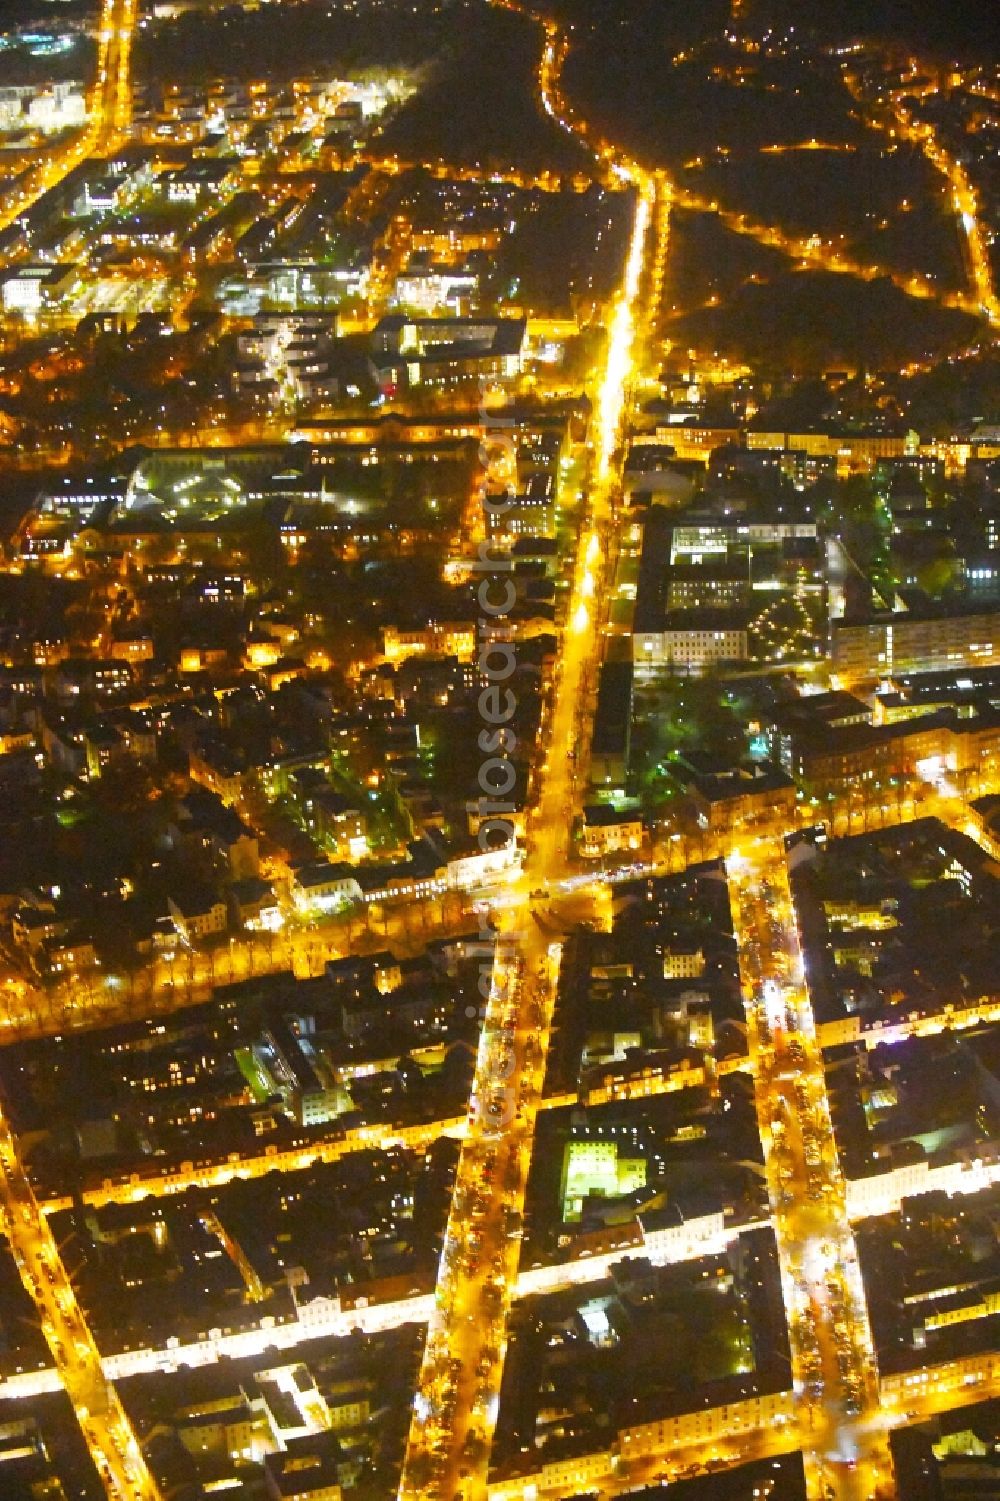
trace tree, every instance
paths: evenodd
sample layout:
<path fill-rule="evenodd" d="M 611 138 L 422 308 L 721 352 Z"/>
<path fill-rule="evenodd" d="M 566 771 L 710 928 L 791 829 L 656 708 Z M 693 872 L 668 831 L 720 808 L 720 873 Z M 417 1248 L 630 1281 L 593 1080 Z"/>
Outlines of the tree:
<path fill-rule="evenodd" d="M 259 514 L 249 521 L 241 537 L 241 549 L 247 561 L 249 570 L 260 588 L 264 591 L 286 587 L 289 576 L 289 563 L 277 524 Z"/>

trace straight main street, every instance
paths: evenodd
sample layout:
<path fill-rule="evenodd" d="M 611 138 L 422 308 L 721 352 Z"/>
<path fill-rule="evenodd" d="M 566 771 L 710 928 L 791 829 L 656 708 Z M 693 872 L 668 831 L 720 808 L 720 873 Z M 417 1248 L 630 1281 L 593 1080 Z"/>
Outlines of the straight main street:
<path fill-rule="evenodd" d="M 43 1331 L 53 1356 L 61 1384 L 71 1400 L 92 1459 L 109 1495 L 119 1501 L 160 1501 L 160 1493 L 151 1476 L 134 1433 L 114 1389 L 104 1373 L 100 1355 L 76 1297 L 47 1220 L 39 1208 L 22 1167 L 6 1120 L 0 1115 L 0 1200 L 11 1249 L 25 1287 L 37 1306 Z"/>
<path fill-rule="evenodd" d="M 548 940 L 531 912 L 529 895 L 566 871 L 572 823 L 585 766 L 603 623 L 601 603 L 609 594 L 609 549 L 622 423 L 634 364 L 637 305 L 644 283 L 656 195 L 655 180 L 624 164 L 615 164 L 618 174 L 635 185 L 635 209 L 622 286 L 609 314 L 604 357 L 592 380 L 591 470 L 562 630 L 562 647 L 546 728 L 548 746 L 533 807 L 529 810 L 524 867 L 507 892 L 497 923 L 497 955 L 483 1024 L 470 1105 L 469 1127 L 459 1162 L 399 1493 L 400 1497 L 483 1497 L 503 1367 L 507 1315 L 520 1255 L 524 1200 L 558 979 L 560 946 Z M 540 71 L 540 93 L 549 110 L 550 45 L 547 41 Z"/>
<path fill-rule="evenodd" d="M 57 149 L 43 154 L 40 160 L 17 178 L 0 202 L 0 230 L 5 229 L 91 155 L 111 153 L 126 140 L 132 112 L 131 47 L 137 18 L 138 0 L 103 0 L 98 25 L 97 75 L 88 102 L 87 126 Z"/>
<path fill-rule="evenodd" d="M 809 1497 L 820 1501 L 869 1501 L 892 1494 L 889 1448 L 870 1422 L 878 1410 L 877 1368 L 826 1090 L 823 1060 L 805 981 L 783 841 L 763 841 L 730 856 L 727 866 L 762 1141 L 781 1269 L 795 1389 L 803 1406 L 800 1427 Z"/>

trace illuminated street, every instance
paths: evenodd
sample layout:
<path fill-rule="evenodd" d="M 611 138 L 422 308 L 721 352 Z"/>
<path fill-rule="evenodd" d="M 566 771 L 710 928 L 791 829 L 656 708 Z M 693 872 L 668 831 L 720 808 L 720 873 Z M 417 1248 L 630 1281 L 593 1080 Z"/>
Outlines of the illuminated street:
<path fill-rule="evenodd" d="M 988 233 L 981 219 L 976 191 L 962 162 L 946 150 L 930 123 L 915 119 L 906 88 L 890 91 L 889 101 L 893 123 L 889 130 L 898 138 L 913 143 L 945 181 L 950 195 L 951 206 L 965 243 L 972 304 L 994 329 L 1000 327 L 1000 310 L 990 258 Z M 846 79 L 858 98 L 857 82 L 849 72 Z M 932 98 L 936 90 L 929 89 L 925 93 Z M 916 74 L 916 63 L 910 69 Z"/>
<path fill-rule="evenodd" d="M 825 1087 L 823 1062 L 807 993 L 782 845 L 762 842 L 730 854 L 727 864 L 737 933 L 751 1057 L 754 1061 L 758 1111 L 782 1269 L 796 1392 L 805 1410 L 800 1422 L 811 1496 L 863 1499 L 891 1495 L 891 1461 L 886 1447 L 865 1436 L 880 1404 L 873 1349 Z"/>
<path fill-rule="evenodd" d="M 115 1391 L 103 1373 L 100 1357 L 45 1217 L 41 1213 L 18 1160 L 7 1123 L 0 1118 L 0 1192 L 8 1234 L 24 1285 L 40 1309 L 43 1329 L 64 1388 L 71 1399 L 91 1455 L 110 1495 L 125 1501 L 158 1501 L 159 1494 Z"/>
<path fill-rule="evenodd" d="M 132 105 L 131 50 L 139 0 L 102 0 L 98 29 L 99 44 L 96 80 L 92 89 L 87 127 L 73 139 L 23 174 L 0 200 L 0 230 L 5 229 L 93 153 L 112 150 L 125 139 L 131 117 Z"/>
<path fill-rule="evenodd" d="M 559 946 L 547 943 L 534 922 L 526 894 L 564 870 L 578 782 L 586 763 L 589 728 L 585 706 L 599 653 L 602 621 L 596 605 L 606 590 L 607 546 L 616 459 L 634 359 L 636 309 L 645 273 L 655 186 L 645 175 L 637 181 L 638 195 L 622 287 L 610 315 L 603 366 L 596 374 L 586 523 L 581 525 L 564 627 L 565 646 L 549 716 L 547 755 L 535 807 L 530 811 L 521 903 L 505 910 L 498 926 L 498 954 L 482 1029 L 470 1105 L 470 1124 L 461 1155 L 399 1496 L 451 1495 L 460 1481 L 463 1496 L 485 1495 L 485 1471 L 495 1420 L 505 1346 L 506 1313 L 519 1259 L 524 1198 L 536 1112 L 541 1091 L 559 967 Z M 539 92 L 548 113 L 558 108 L 553 96 L 561 43 L 549 32 L 542 61 Z M 617 164 L 614 169 L 627 180 L 634 170 Z M 516 1082 L 498 1090 L 497 1076 Z"/>

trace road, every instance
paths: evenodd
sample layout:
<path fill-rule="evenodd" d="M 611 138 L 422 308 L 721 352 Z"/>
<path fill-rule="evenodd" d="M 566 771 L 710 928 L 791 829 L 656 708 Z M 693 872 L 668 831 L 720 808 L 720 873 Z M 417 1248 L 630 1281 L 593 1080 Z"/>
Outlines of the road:
<path fill-rule="evenodd" d="M 763 223 L 744 213 L 724 208 L 719 202 L 689 190 L 677 190 L 677 205 L 696 212 L 714 214 L 730 230 L 784 254 L 798 263 L 799 268 L 849 276 L 864 282 L 887 280 L 908 296 L 922 300 L 933 300 L 941 305 L 975 315 L 981 311 L 977 295 L 944 291 L 928 276 L 914 272 L 903 272 L 886 265 L 859 261 L 833 240 L 814 235 L 794 235 L 778 226 Z"/>
<path fill-rule="evenodd" d="M 915 145 L 945 181 L 964 247 L 970 291 L 968 297 L 951 303 L 985 318 L 992 330 L 1000 329 L 1000 305 L 995 284 L 990 253 L 991 230 L 981 214 L 976 190 L 962 161 L 946 149 L 932 124 L 915 116 L 912 105 L 913 96 L 937 93 L 936 84 L 913 88 L 913 80 L 921 71 L 917 59 L 911 59 L 909 78 L 903 85 L 888 91 L 888 119 L 877 113 L 870 114 L 870 123 L 887 130 L 892 137 Z M 845 68 L 845 80 L 854 98 L 864 105 L 868 103 L 857 77 Z"/>
<path fill-rule="evenodd" d="M 11 975 L 0 981 L 0 1028 L 5 1040 L 23 1041 L 78 1030 L 117 1025 L 208 1000 L 215 987 L 289 969 L 302 977 L 320 974 L 327 959 L 389 947 L 401 954 L 419 949 L 429 937 L 469 931 L 469 906 L 489 900 L 495 906 L 522 902 L 525 888 L 522 882 L 513 889 L 491 890 L 414 901 L 388 911 L 379 922 L 360 915 L 328 918 L 274 935 L 244 935 L 216 949 L 186 949 L 174 956 L 158 956 L 130 977 L 107 974 L 77 977 L 54 990 L 43 990 Z M 876 787 L 848 794 L 832 803 L 798 805 L 793 826 L 780 817 L 765 817 L 726 832 L 694 834 L 674 833 L 657 838 L 648 854 L 617 856 L 589 870 L 570 858 L 534 883 L 556 898 L 590 889 L 598 905 L 608 885 L 640 878 L 681 873 L 694 863 L 723 858 L 742 837 L 776 837 L 822 821 L 832 836 L 859 835 L 934 816 L 974 839 L 996 859 L 1000 847 L 959 793 L 915 779 L 885 795 Z M 586 581 L 583 616 L 577 606 L 578 629 L 589 625 L 592 602 L 602 597 L 595 581 Z M 563 784 L 564 816 L 569 816 L 571 783 L 584 784 L 584 764 L 579 762 Z M 1000 791 L 1000 783 L 984 782 L 971 796 Z M 565 728 L 563 745 L 570 748 L 570 730 Z M 582 704 L 584 729 L 589 706 Z M 588 550 L 602 546 L 588 539 Z M 585 759 L 587 735 L 581 741 Z"/>
<path fill-rule="evenodd" d="M 415 900 L 387 909 L 379 919 L 358 912 L 290 924 L 279 933 L 244 933 L 208 949 L 179 946 L 174 953 L 158 955 L 127 976 L 99 971 L 76 976 L 48 991 L 11 977 L 0 983 L 0 1033 L 3 1041 L 21 1041 L 70 1031 L 121 1024 L 208 1000 L 216 988 L 259 976 L 292 970 L 300 979 L 322 974 L 327 960 L 389 948 L 401 955 L 422 949 L 429 939 L 467 932 L 470 925 L 469 907 L 477 893 L 450 893 Z"/>
<path fill-rule="evenodd" d="M 131 50 L 139 0 L 102 0 L 99 22 L 97 72 L 88 103 L 88 122 L 84 129 L 55 150 L 44 154 L 38 162 L 17 178 L 7 194 L 0 201 L 0 230 L 7 227 L 91 155 L 110 154 L 127 139 L 132 109 Z"/>
<path fill-rule="evenodd" d="M 545 730 L 548 747 L 527 822 L 526 855 L 522 871 L 511 882 L 497 916 L 497 956 L 484 1019 L 471 1098 L 469 1127 L 460 1157 L 399 1492 L 400 1497 L 482 1498 L 499 1397 L 509 1304 L 519 1261 L 524 1199 L 559 969 L 560 945 L 550 942 L 533 916 L 530 890 L 542 890 L 567 869 L 572 826 L 584 775 L 603 625 L 602 603 L 610 595 L 610 539 L 622 424 L 636 358 L 636 317 L 649 253 L 657 180 L 628 164 L 615 162 L 615 174 L 635 189 L 635 208 L 622 285 L 610 311 L 603 362 L 592 374 L 591 465 L 562 631 L 562 649 Z M 538 77 L 542 105 L 551 111 L 551 40 L 547 40 Z"/>
<path fill-rule="evenodd" d="M 483 1495 L 486 1463 L 495 1420 L 505 1344 L 506 1318 L 519 1260 L 524 1197 L 535 1115 L 544 1077 L 545 1045 L 551 1021 L 560 952 L 537 932 L 520 935 L 495 968 L 479 1049 L 467 1132 L 458 1167 L 400 1489 L 400 1496 L 453 1496 L 462 1481 L 470 1481 L 462 1494 Z"/>
<path fill-rule="evenodd" d="M 892 1495 L 891 1458 L 882 1434 L 871 1426 L 879 1401 L 874 1348 L 827 1096 L 823 1060 L 805 981 L 783 841 L 757 842 L 727 862 L 759 1122 L 780 1261 L 796 1393 L 801 1393 L 806 1413 L 800 1427 L 809 1496 L 817 1501 L 867 1501 Z"/>
<path fill-rule="evenodd" d="M 0 1199 L 13 1255 L 25 1287 L 36 1304 L 62 1386 L 71 1400 L 94 1464 L 109 1496 L 118 1501 L 160 1501 L 160 1493 L 149 1472 L 135 1436 L 114 1389 L 105 1376 L 100 1357 L 46 1219 L 39 1208 L 19 1160 L 6 1120 L 0 1115 Z"/>
<path fill-rule="evenodd" d="M 668 1485 L 677 1480 L 706 1475 L 774 1455 L 795 1452 L 800 1446 L 799 1431 L 794 1423 L 751 1427 L 735 1435 L 675 1444 L 643 1458 L 630 1460 L 620 1437 L 613 1437 L 605 1450 L 575 1456 L 571 1474 L 568 1466 L 545 1468 L 490 1485 L 488 1495 L 491 1501 L 564 1501 L 570 1497 L 600 1497 L 602 1501 L 633 1494 L 640 1488 Z M 892 1429 L 927 1420 L 952 1409 L 997 1398 L 1000 1393 L 1000 1354 L 985 1354 L 973 1359 L 934 1366 L 897 1381 L 884 1397 L 882 1409 L 872 1420 L 872 1427 L 881 1443 Z"/>
<path fill-rule="evenodd" d="M 287 1351 L 321 1337 L 345 1338 L 357 1331 L 372 1333 L 427 1321 L 433 1312 L 434 1295 L 416 1294 L 386 1302 L 360 1303 L 342 1308 L 337 1299 L 316 1300 L 299 1319 L 181 1343 L 174 1339 L 103 1356 L 104 1375 L 113 1380 L 166 1369 L 213 1364 L 222 1358 L 233 1359 L 258 1356 L 269 1350 Z M 624 1255 L 648 1254 L 639 1246 L 523 1270 L 512 1284 L 513 1300 L 601 1281 Z M 722 1232 L 693 1230 L 688 1241 L 672 1246 L 668 1254 L 659 1249 L 648 1258 L 658 1265 L 720 1253 L 741 1234 L 761 1227 L 756 1222 L 723 1228 Z M 0 1399 L 34 1395 L 59 1388 L 58 1374 L 52 1369 L 27 1373 L 0 1384 Z"/>
<path fill-rule="evenodd" d="M 116 1178 L 110 1177 L 80 1191 L 82 1202 L 92 1206 L 137 1203 L 148 1197 L 173 1197 L 192 1188 L 217 1188 L 239 1179 L 254 1179 L 272 1172 L 293 1173 L 320 1163 L 333 1163 L 354 1152 L 423 1147 L 445 1136 L 465 1138 L 468 1120 L 464 1115 L 413 1124 L 377 1122 L 342 1131 L 334 1124 L 329 1134 L 313 1136 L 306 1143 L 279 1151 L 266 1147 L 256 1154 L 229 1153 L 225 1157 L 181 1163 L 151 1171 L 147 1165 Z M 909 1037 L 926 1037 L 1000 1021 L 1000 994 L 969 1001 L 965 997 L 937 1008 L 863 1026 L 859 1020 L 850 1037 L 870 1049 Z M 562 1108 L 579 1103 L 593 1104 L 663 1095 L 704 1084 L 704 1067 L 693 1063 L 664 1074 L 619 1079 L 587 1092 L 586 1097 L 573 1094 L 546 1096 L 538 1102 L 538 1109 Z M 718 1076 L 737 1071 L 753 1072 L 754 1060 L 735 1056 L 717 1061 L 714 1068 Z M 817 1027 L 820 1046 L 832 1046 L 845 1040 L 843 1024 L 837 1022 Z M 70 1195 L 54 1195 L 41 1200 L 42 1213 L 49 1214 L 72 1207 Z"/>
<path fill-rule="evenodd" d="M 941 291 L 932 279 L 915 272 L 900 272 L 889 266 L 859 262 L 833 241 L 817 235 L 793 235 L 774 225 L 763 224 L 742 213 L 725 209 L 718 201 L 671 185 L 670 191 L 677 206 L 718 216 L 728 229 L 785 253 L 803 268 L 851 276 L 865 282 L 886 278 L 907 295 L 975 314 L 985 314 L 995 327 L 999 308 L 992 287 L 986 239 L 978 219 L 975 194 L 960 163 L 948 158 L 934 139 L 934 155 L 928 140 L 933 139 L 929 132 L 918 142 L 949 181 L 972 265 L 972 291 L 967 295 Z M 620 185 L 620 162 L 612 144 L 601 138 L 572 109 L 561 90 L 561 74 L 570 46 L 568 33 L 557 21 L 541 16 L 514 0 L 495 0 L 533 19 L 545 28 L 545 41 L 540 76 L 540 101 L 547 115 L 582 140 L 605 166 L 609 186 Z M 639 170 L 634 162 L 626 164 L 630 175 Z M 808 142 L 809 149 L 819 149 L 818 143 Z"/>

